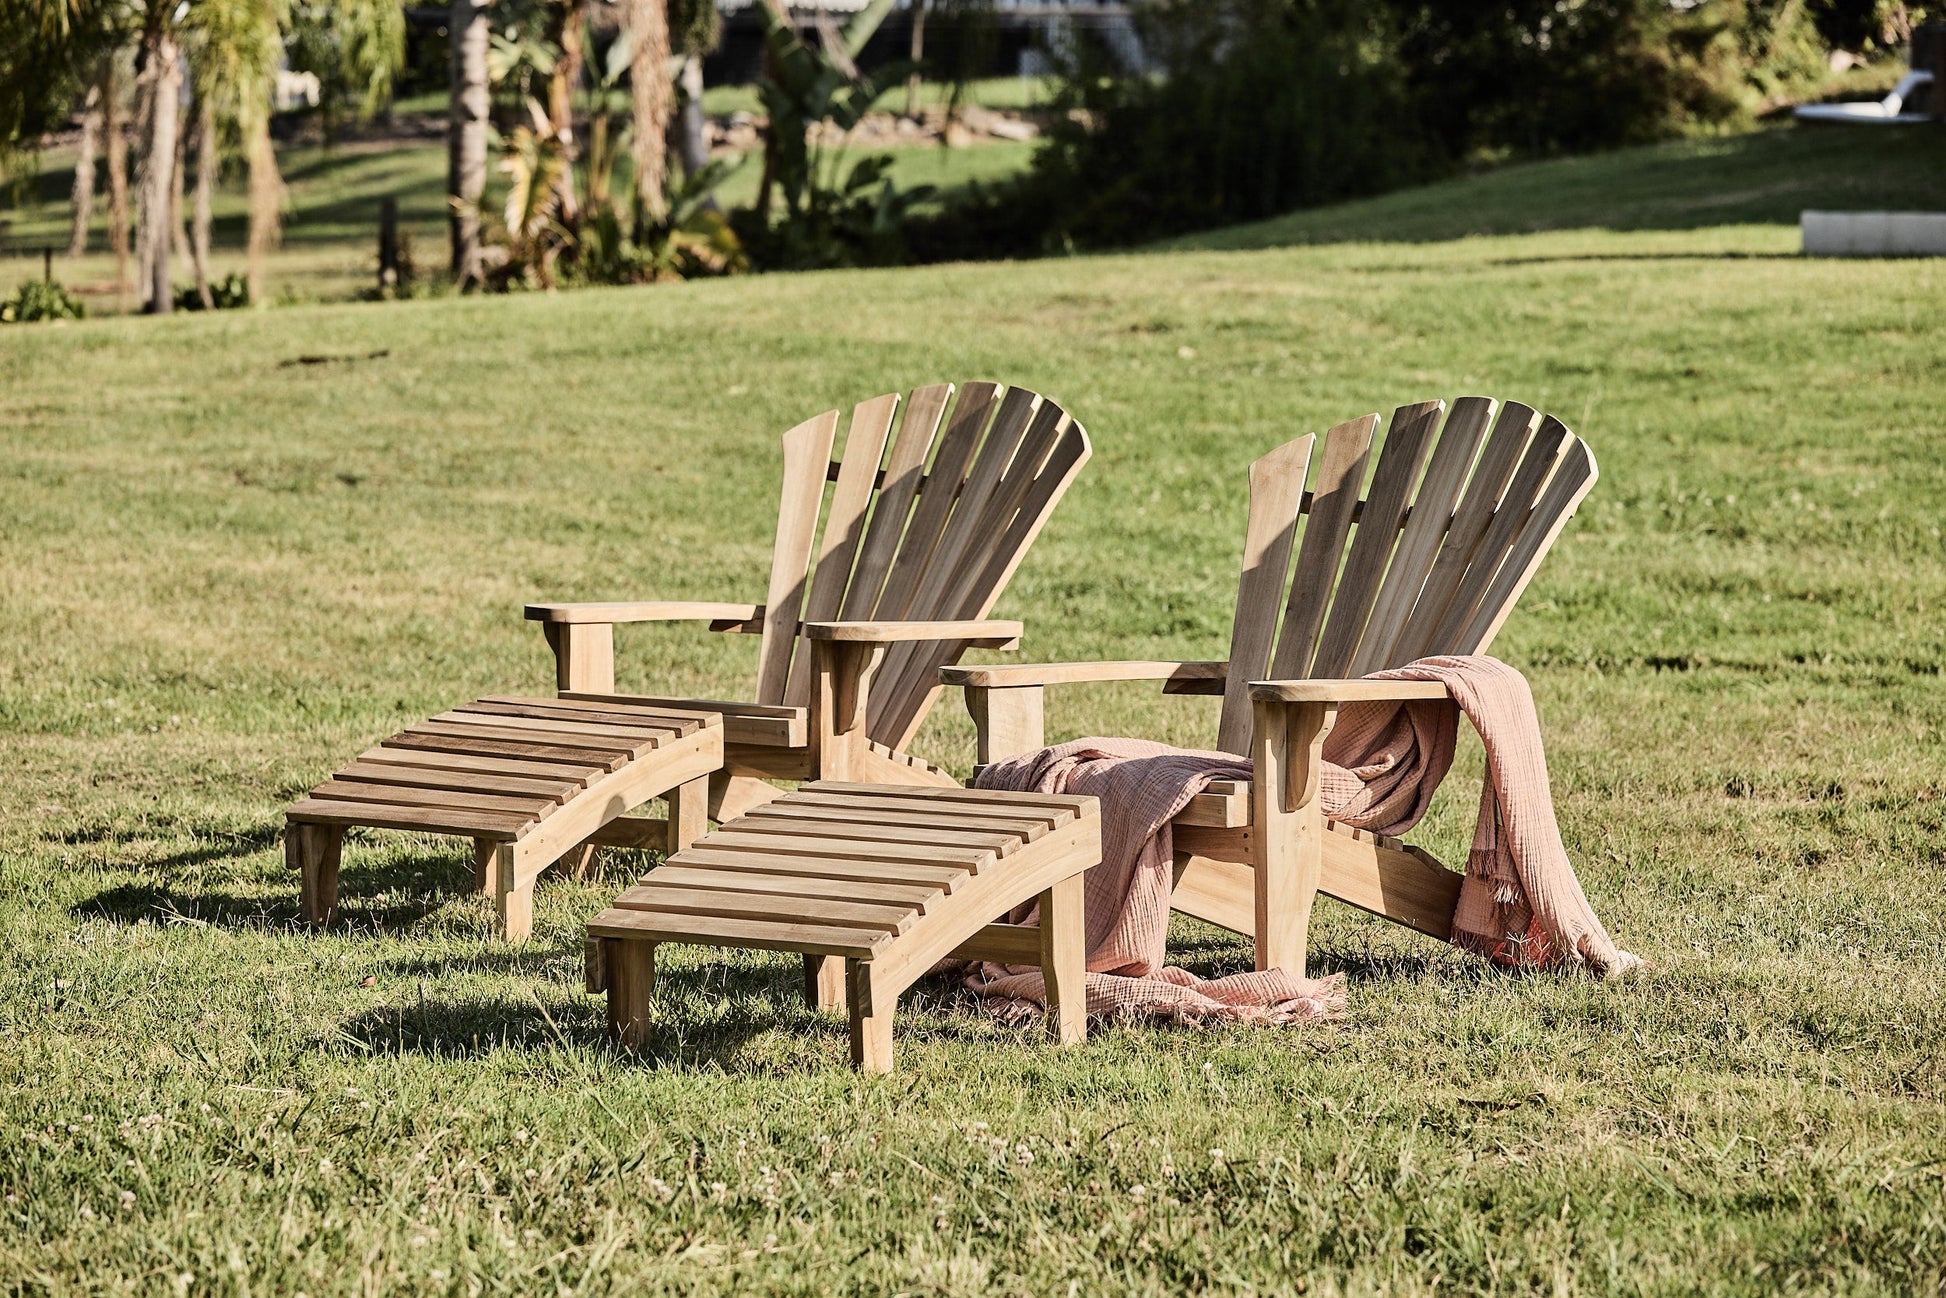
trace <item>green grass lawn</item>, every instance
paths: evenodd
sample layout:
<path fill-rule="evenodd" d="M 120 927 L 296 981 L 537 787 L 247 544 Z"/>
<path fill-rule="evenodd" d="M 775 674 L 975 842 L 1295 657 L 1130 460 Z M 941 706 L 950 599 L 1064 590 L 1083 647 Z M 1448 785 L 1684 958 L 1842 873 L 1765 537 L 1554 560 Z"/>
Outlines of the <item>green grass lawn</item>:
<path fill-rule="evenodd" d="M 1943 264 L 1800 260 L 1791 228 L 1738 208 L 1731 224 L 767 277 L 661 287 L 0 329 L 0 584 L 0 1261 L 7 1292 L 1068 1292 L 1915 1293 L 1946 1286 L 1946 820 L 1941 415 Z M 853 1077 L 842 1024 L 801 1009 L 791 961 L 667 948 L 652 1050 L 632 1059 L 602 1044 L 600 1003 L 580 992 L 580 925 L 644 860 L 612 858 L 599 882 L 542 881 L 534 943 L 498 945 L 459 841 L 356 833 L 347 848 L 342 925 L 306 932 L 278 842 L 283 804 L 404 721 L 489 690 L 548 688 L 550 659 L 518 607 L 527 598 L 759 598 L 784 428 L 814 410 L 930 380 L 1011 378 L 1059 397 L 1088 424 L 1098 451 L 996 612 L 1027 620 L 1026 657 L 1221 655 L 1252 458 L 1286 438 L 1413 398 L 1492 392 L 1554 410 L 1591 441 L 1604 473 L 1496 647 L 1535 681 L 1565 840 L 1611 931 L 1655 967 L 1621 985 L 1505 973 L 1329 902 L 1314 925 L 1312 967 L 1349 974 L 1352 1008 L 1342 1022 L 1293 1030 L 1106 1028 L 1070 1052 L 993 1024 L 948 984 L 925 985 L 901 1007 L 898 1073 Z M 1207 744 L 1213 705 L 1129 686 L 1078 688 L 1051 701 L 1050 734 L 1134 733 Z M 752 670 L 748 640 L 631 627 L 620 636 L 622 685 L 732 691 Z M 1480 774 L 1471 747 L 1415 840 L 1454 860 L 1468 841 Z M 1206 975 L 1248 967 L 1244 940 L 1181 920 L 1176 954 Z M 971 732 L 950 695 L 916 746 L 964 773 Z"/>

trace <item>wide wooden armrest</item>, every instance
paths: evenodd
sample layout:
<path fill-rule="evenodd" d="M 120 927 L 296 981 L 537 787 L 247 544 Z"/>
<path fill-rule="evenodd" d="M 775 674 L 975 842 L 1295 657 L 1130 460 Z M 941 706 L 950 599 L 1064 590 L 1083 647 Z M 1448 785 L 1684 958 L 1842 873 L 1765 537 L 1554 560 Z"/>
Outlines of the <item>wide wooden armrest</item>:
<path fill-rule="evenodd" d="M 714 629 L 747 631 L 761 629 L 764 609 L 762 605 L 687 601 L 539 603 L 525 605 L 525 618 L 550 624 L 614 624 L 648 622 L 705 621 L 716 624 Z"/>
<path fill-rule="evenodd" d="M 1020 621 L 992 620 L 923 621 L 825 621 L 804 623 L 804 632 L 808 639 L 848 643 L 891 644 L 904 642 L 965 641 L 983 647 L 1010 648 L 1024 632 Z"/>
<path fill-rule="evenodd" d="M 1160 680 L 1172 683 L 1218 682 L 1218 693 L 1227 673 L 1226 661 L 1106 661 L 1100 662 L 947 666 L 941 669 L 940 677 L 944 684 L 982 688 L 1016 688 L 1069 683 Z"/>
<path fill-rule="evenodd" d="M 1249 687 L 1250 698 L 1259 702 L 1314 703 L 1341 703 L 1371 701 L 1402 701 L 1444 699 L 1450 696 L 1446 686 L 1436 681 L 1361 679 L 1296 680 L 1252 682 Z"/>

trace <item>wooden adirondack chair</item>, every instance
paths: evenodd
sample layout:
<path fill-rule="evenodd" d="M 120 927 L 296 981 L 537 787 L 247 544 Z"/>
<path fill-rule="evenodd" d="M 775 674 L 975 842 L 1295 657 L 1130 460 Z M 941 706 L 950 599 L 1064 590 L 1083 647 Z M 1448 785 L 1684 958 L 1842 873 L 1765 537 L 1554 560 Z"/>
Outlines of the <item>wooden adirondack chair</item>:
<path fill-rule="evenodd" d="M 1326 821 L 1316 799 L 1321 748 L 1342 704 L 1359 700 L 1444 698 L 1440 684 L 1354 679 L 1428 655 L 1484 653 L 1598 472 L 1589 448 L 1559 421 L 1519 404 L 1460 397 L 1441 426 L 1444 402 L 1418 403 L 1395 411 L 1366 496 L 1361 500 L 1378 414 L 1330 429 L 1306 491 L 1315 438 L 1304 436 L 1261 457 L 1250 469 L 1250 507 L 1230 657 L 1226 662 L 1116 662 L 947 668 L 942 679 L 965 686 L 983 763 L 1042 746 L 1044 686 L 1079 681 L 1160 680 L 1166 693 L 1222 695 L 1217 749 L 1254 757 L 1253 781 L 1215 783 L 1173 822 L 1176 870 L 1175 908 L 1256 938 L 1256 967 L 1302 970 L 1313 896 L 1320 891 L 1420 931 L 1449 936 L 1461 877 L 1418 848 Z"/>
<path fill-rule="evenodd" d="M 558 690 L 563 699 L 673 704 L 671 699 L 614 693 L 612 626 L 624 622 L 708 621 L 713 630 L 760 634 L 757 677 L 749 700 L 687 700 L 682 707 L 720 713 L 725 727 L 726 767 L 709 781 L 707 814 L 695 787 L 678 790 L 669 798 L 675 823 L 623 817 L 589 842 L 679 848 L 703 832 L 706 815 L 725 821 L 780 794 L 767 780 L 840 779 L 956 786 L 950 775 L 904 752 L 942 689 L 937 673 L 971 645 L 1014 647 L 1021 624 L 985 620 L 1048 517 L 1092 451 L 1084 429 L 1057 404 L 1026 389 L 976 381 L 955 392 L 951 383 L 918 388 L 902 403 L 894 392 L 855 407 L 841 458 L 832 458 L 840 412 L 828 410 L 783 436 L 784 474 L 767 600 L 764 604 L 672 602 L 529 604 L 525 616 L 541 622 L 556 656 Z M 847 624 L 813 648 L 802 632 L 807 622 Z M 830 692 L 815 727 L 808 707 L 813 689 Z"/>

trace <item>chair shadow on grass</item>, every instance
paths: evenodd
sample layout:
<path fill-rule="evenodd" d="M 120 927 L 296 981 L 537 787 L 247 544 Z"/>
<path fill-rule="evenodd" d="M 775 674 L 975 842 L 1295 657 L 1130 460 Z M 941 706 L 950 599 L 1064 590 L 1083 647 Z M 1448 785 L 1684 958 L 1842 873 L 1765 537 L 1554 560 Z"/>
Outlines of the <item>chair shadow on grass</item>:
<path fill-rule="evenodd" d="M 1450 973 L 1452 950 L 1426 937 L 1423 950 L 1388 949 L 1354 941 L 1339 941 L 1313 945 L 1307 953 L 1306 973 L 1313 978 L 1342 973 L 1351 983 L 1414 982 Z M 1200 977 L 1212 979 L 1248 972 L 1254 967 L 1252 940 L 1204 922 L 1186 921 L 1179 915 L 1169 937 L 1168 962 Z"/>
<path fill-rule="evenodd" d="M 267 895 L 254 895 L 222 886 L 166 877 L 217 861 L 254 855 L 281 841 L 281 828 L 270 831 L 260 844 L 257 830 L 234 836 L 231 845 L 182 850 L 132 868 L 145 874 L 162 873 L 164 879 L 117 884 L 69 907 L 75 918 L 106 918 L 125 925 L 145 918 L 155 922 L 203 924 L 235 929 L 291 929 L 304 924 L 299 905 L 299 883 L 297 873 L 278 870 L 289 877 Z M 477 892 L 472 861 L 432 847 L 374 861 L 367 852 L 347 851 L 341 873 L 339 918 L 332 927 L 376 928 L 395 933 L 414 927 L 459 894 Z"/>
<path fill-rule="evenodd" d="M 820 1014 L 803 1006 L 801 975 L 796 964 L 759 963 L 670 970 L 659 977 L 653 1003 L 653 1029 L 646 1044 L 628 1056 L 638 1066 L 654 1069 L 716 1065 L 726 1070 L 737 1070 L 745 1046 L 756 1037 L 778 1030 L 844 1042 L 848 1028 L 842 1016 Z M 458 999 L 428 994 L 422 986 L 415 1002 L 372 1009 L 344 1021 L 336 1038 L 380 1054 L 476 1059 L 501 1049 L 607 1049 L 606 999 L 599 995 L 561 997 L 558 984 L 521 992 L 511 990 L 483 999 Z M 450 970 L 438 962 L 407 961 L 390 967 L 394 973 Z M 553 959 L 559 952 L 531 952 L 529 958 Z M 806 1069 L 825 1065 L 806 1061 Z"/>

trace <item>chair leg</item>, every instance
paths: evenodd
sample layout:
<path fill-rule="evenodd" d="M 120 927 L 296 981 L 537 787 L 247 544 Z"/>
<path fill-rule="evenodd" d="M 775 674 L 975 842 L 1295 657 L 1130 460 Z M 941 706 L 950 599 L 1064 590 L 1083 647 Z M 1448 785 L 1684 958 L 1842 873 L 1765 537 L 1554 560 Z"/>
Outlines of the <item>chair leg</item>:
<path fill-rule="evenodd" d="M 513 844 L 501 843 L 496 845 L 492 874 L 500 936 L 506 941 L 524 941 L 532 935 L 534 882 L 531 878 L 523 885 L 518 885 Z"/>
<path fill-rule="evenodd" d="M 647 1046 L 649 1036 L 649 1006 L 655 983 L 655 943 L 647 941 L 609 941 L 605 941 L 604 962 L 608 999 L 608 1029 L 612 1038 L 625 1049 L 638 1050 Z"/>
<path fill-rule="evenodd" d="M 474 844 L 476 890 L 489 895 L 497 895 L 494 866 L 497 842 L 489 839 L 475 839 Z"/>
<path fill-rule="evenodd" d="M 1314 841 L 1291 843 L 1263 854 L 1256 868 L 1256 969 L 1282 968 L 1302 977 L 1306 967 L 1309 922 L 1314 905 L 1320 873 L 1319 844 Z"/>
<path fill-rule="evenodd" d="M 884 1074 L 891 1072 L 893 1065 L 892 1018 L 894 996 L 874 996 L 870 962 L 846 960 L 844 973 L 848 985 L 850 1045 L 852 1065 L 861 1072 Z"/>
<path fill-rule="evenodd" d="M 668 836 L 666 853 L 672 855 L 691 846 L 707 832 L 710 777 L 704 776 L 678 786 L 668 793 Z"/>
<path fill-rule="evenodd" d="M 807 1006 L 820 1011 L 844 1012 L 847 1004 L 847 977 L 844 961 L 838 956 L 804 955 L 805 994 Z"/>
<path fill-rule="evenodd" d="M 1060 881 L 1039 895 L 1041 964 L 1046 991 L 1045 1009 L 1049 1030 L 1061 1045 L 1084 1042 L 1087 1028 L 1087 1002 L 1085 978 L 1084 875 L 1076 874 Z"/>
<path fill-rule="evenodd" d="M 1336 708 L 1329 705 L 1258 702 L 1253 709 L 1252 757 L 1256 768 L 1251 790 L 1255 846 L 1254 879 L 1255 968 L 1282 968 L 1296 975 L 1304 974 L 1309 922 L 1321 876 L 1323 821 L 1318 789 L 1323 743 L 1335 724 Z"/>
<path fill-rule="evenodd" d="M 335 918 L 344 829 L 336 826 L 290 823 L 286 830 L 286 862 L 300 871 L 301 913 L 310 924 L 323 926 Z"/>

